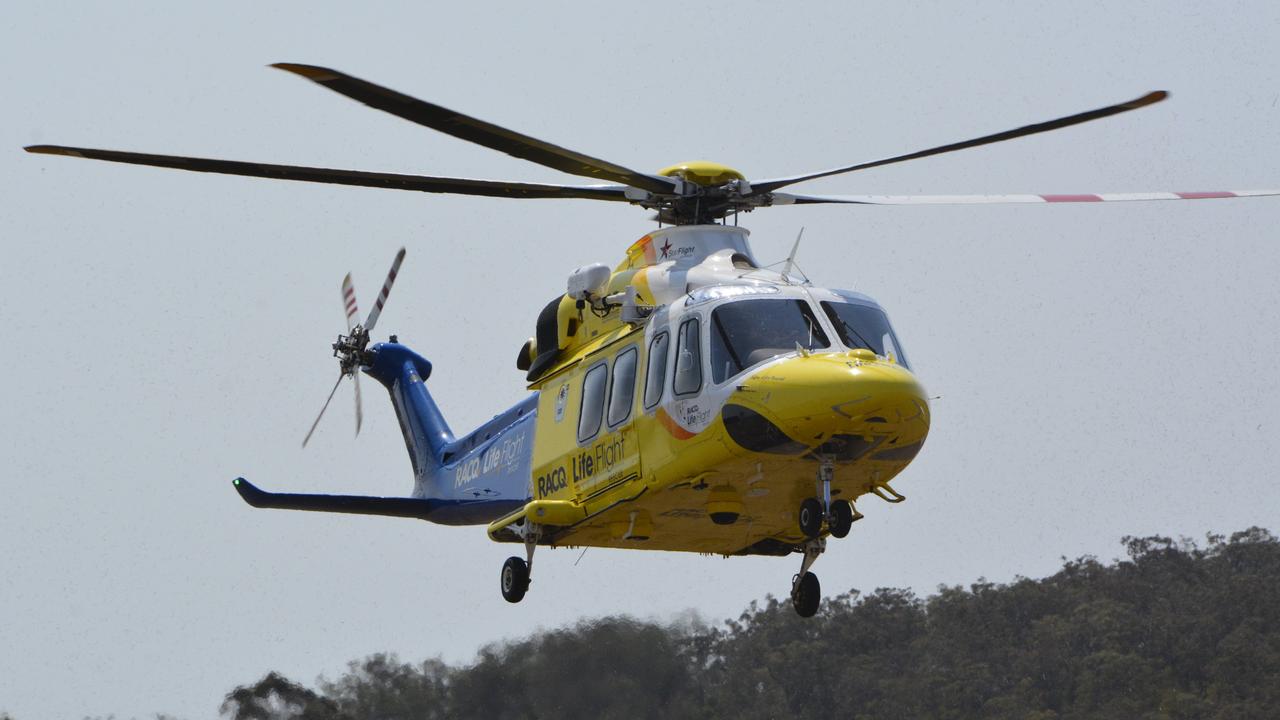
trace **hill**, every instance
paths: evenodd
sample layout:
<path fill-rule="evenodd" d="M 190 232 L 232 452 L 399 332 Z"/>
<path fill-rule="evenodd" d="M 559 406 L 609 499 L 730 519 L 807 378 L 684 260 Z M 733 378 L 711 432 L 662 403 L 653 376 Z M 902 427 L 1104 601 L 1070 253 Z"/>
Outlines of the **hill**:
<path fill-rule="evenodd" d="M 221 711 L 234 720 L 370 718 L 740 718 L 845 717 L 863 720 L 908 718 L 994 718 L 1257 719 L 1280 717 L 1280 542 L 1266 530 L 1253 528 L 1227 536 L 1210 536 L 1204 545 L 1160 537 L 1124 538 L 1127 559 L 1107 564 L 1088 557 L 1069 561 L 1051 577 L 941 588 L 926 599 L 904 590 L 854 591 L 825 600 L 817 617 L 798 619 L 786 600 L 751 604 L 738 618 L 713 627 L 692 623 L 658 624 L 621 617 L 602 618 L 481 649 L 474 663 L 455 667 L 434 659 L 412 664 L 381 653 L 350 664 L 347 673 L 309 688 L 274 673 L 229 693 Z"/>

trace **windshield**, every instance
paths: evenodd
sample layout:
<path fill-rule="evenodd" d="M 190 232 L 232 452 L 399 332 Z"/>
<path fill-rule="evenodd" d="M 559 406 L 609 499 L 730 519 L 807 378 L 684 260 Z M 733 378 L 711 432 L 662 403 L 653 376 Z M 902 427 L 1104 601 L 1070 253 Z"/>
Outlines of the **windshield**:
<path fill-rule="evenodd" d="M 745 369 L 773 357 L 795 351 L 798 346 L 808 349 L 827 348 L 831 344 L 807 303 L 799 300 L 777 299 L 752 299 L 729 302 L 718 307 L 711 314 L 710 355 L 713 382 L 719 383 Z"/>
<path fill-rule="evenodd" d="M 837 302 L 822 302 L 821 305 L 847 347 L 868 349 L 880 356 L 891 359 L 904 367 L 910 368 L 902 347 L 893 331 L 883 310 L 873 306 L 860 304 Z"/>

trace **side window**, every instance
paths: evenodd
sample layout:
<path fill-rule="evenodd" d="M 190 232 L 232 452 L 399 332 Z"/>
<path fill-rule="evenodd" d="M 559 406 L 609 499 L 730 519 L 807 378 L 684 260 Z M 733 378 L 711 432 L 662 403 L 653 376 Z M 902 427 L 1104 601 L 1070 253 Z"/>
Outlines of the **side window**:
<path fill-rule="evenodd" d="M 669 342 L 669 335 L 665 331 L 658 334 L 650 343 L 646 376 L 644 403 L 646 409 L 651 408 L 659 403 L 662 397 L 665 383 Z"/>
<path fill-rule="evenodd" d="M 702 374 L 700 344 L 700 325 L 698 319 L 694 318 L 683 322 L 679 331 L 673 388 L 675 395 L 696 394 L 702 387 Z"/>
<path fill-rule="evenodd" d="M 605 400 L 605 388 L 607 376 L 607 367 L 606 363 L 601 363 L 587 371 L 583 381 L 583 389 L 578 428 L 578 440 L 582 442 L 594 437 L 600 429 Z"/>
<path fill-rule="evenodd" d="M 618 354 L 613 364 L 612 382 L 609 396 L 608 413 L 608 425 L 612 427 L 617 426 L 629 418 L 634 400 L 638 350 L 633 346 Z"/>

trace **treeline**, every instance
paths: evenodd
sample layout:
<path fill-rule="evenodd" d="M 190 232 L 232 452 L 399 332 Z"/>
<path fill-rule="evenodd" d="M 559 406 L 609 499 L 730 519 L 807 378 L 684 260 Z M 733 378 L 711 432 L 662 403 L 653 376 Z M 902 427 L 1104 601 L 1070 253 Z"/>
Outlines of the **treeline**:
<path fill-rule="evenodd" d="M 274 673 L 231 692 L 220 710 L 233 720 L 398 720 L 442 718 L 872 718 L 1145 719 L 1261 719 L 1280 717 L 1280 542 L 1265 530 L 1254 528 L 1226 537 L 1210 536 L 1204 546 L 1160 537 L 1125 538 L 1128 559 L 1107 565 L 1089 557 L 1071 561 L 1050 578 L 943 588 L 924 600 L 905 590 L 887 589 L 829 597 L 813 619 L 798 619 L 787 600 L 753 604 L 738 618 L 715 628 L 696 624 L 653 624 L 623 617 L 604 618 L 482 649 L 474 663 L 455 667 L 436 660 L 408 664 L 386 654 L 351 663 L 345 675 L 307 687 Z"/>

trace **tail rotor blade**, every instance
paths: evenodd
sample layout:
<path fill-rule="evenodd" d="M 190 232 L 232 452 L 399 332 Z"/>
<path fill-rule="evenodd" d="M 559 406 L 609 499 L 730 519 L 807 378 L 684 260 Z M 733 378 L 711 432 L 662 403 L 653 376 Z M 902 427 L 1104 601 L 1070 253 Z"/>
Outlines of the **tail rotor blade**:
<path fill-rule="evenodd" d="M 354 289 L 350 272 L 344 278 L 342 284 L 342 295 L 346 314 L 346 318 L 349 331 L 353 329 L 357 321 L 358 315 L 358 308 Z"/>
<path fill-rule="evenodd" d="M 387 299 L 392 286 L 396 278 L 406 253 L 405 249 L 402 247 L 396 255 L 385 282 L 365 324 L 366 331 L 372 331 Z"/>
<path fill-rule="evenodd" d="M 316 428 L 337 390 L 345 374 L 340 374 L 338 379 L 325 402 L 320 412 L 307 433 L 302 443 L 302 447 L 305 448 L 309 440 Z"/>
<path fill-rule="evenodd" d="M 354 395 L 355 401 L 355 411 L 356 427 L 355 434 L 358 438 L 362 423 L 362 403 L 359 376 L 360 378 L 360 371 L 357 367 L 353 375 L 353 378 L 355 391 Z"/>

